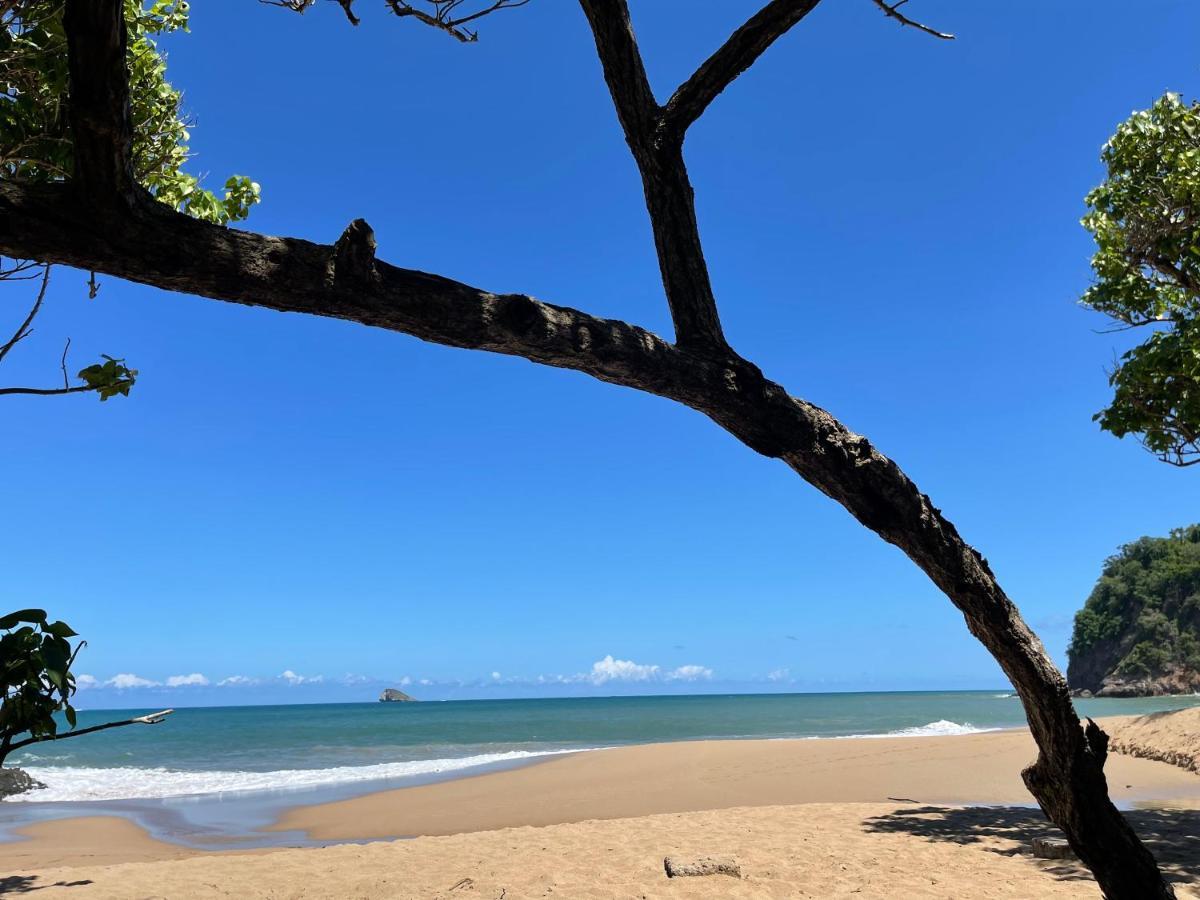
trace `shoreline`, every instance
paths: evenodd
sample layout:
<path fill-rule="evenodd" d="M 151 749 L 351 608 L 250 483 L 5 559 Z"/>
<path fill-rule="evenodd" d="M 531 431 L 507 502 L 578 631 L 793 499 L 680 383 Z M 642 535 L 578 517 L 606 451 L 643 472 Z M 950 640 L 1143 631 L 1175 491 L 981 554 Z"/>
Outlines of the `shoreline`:
<path fill-rule="evenodd" d="M 250 900 L 357 897 L 366 900 L 530 900 L 560 897 L 602 900 L 697 898 L 913 898 L 1014 900 L 1095 898 L 1097 885 L 1077 860 L 1035 860 L 1028 851 L 1030 840 L 1057 833 L 1024 790 L 1019 770 L 1034 758 L 1034 743 L 1026 728 L 953 736 L 819 740 L 758 739 L 644 744 L 545 758 L 518 767 L 288 809 L 271 827 L 277 837 L 305 832 L 318 846 L 248 850 L 243 848 L 202 850 L 157 840 L 126 818 L 93 817 L 41 822 L 20 829 L 25 840 L 0 846 L 1 894 L 37 891 L 46 900 L 123 900 L 130 897 L 190 900 L 236 896 Z M 1200 775 L 1157 761 L 1113 754 L 1106 768 L 1113 796 L 1122 805 L 1138 807 L 1126 815 L 1157 857 L 1181 899 L 1200 900 L 1200 861 L 1193 849 L 1200 836 Z M 663 871 L 666 856 L 718 857 L 736 864 L 738 876 L 668 879 Z"/>
<path fill-rule="evenodd" d="M 0 844 L 0 866 L 72 865 L 59 851 L 74 846 L 77 860 L 107 864 L 336 845 L 677 814 L 786 805 L 879 803 L 946 808 L 996 807 L 1037 809 L 1018 774 L 1037 752 L 1027 729 L 1015 728 L 960 735 L 687 741 L 619 746 L 534 758 L 482 771 L 462 770 L 420 783 L 372 789 L 317 803 L 293 802 L 301 798 L 277 797 L 276 816 L 254 822 L 243 834 L 231 835 L 193 825 L 186 836 L 154 824 L 134 800 L 125 804 L 101 803 L 82 816 L 77 802 L 68 812 L 8 827 Z M 1200 809 L 1200 776 L 1163 763 L 1113 754 L 1106 767 L 1113 801 L 1125 809 L 1161 805 Z M 174 808 L 200 808 L 199 798 L 175 798 Z M 3 811 L 20 813 L 18 803 Z"/>

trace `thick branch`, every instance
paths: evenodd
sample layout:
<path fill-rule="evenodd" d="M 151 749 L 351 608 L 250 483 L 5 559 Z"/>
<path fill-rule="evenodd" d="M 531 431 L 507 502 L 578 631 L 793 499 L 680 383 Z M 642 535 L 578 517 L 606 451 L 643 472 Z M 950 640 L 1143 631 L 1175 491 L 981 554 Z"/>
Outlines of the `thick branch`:
<path fill-rule="evenodd" d="M 66 191 L 0 182 L 0 253 L 70 265 L 174 291 L 267 308 L 347 319 L 452 346 L 488 350 L 587 373 L 600 379 L 675 400 L 705 414 L 756 452 L 780 459 L 878 535 L 907 554 L 962 612 L 970 631 L 988 648 L 1020 695 L 1041 753 L 1026 782 L 1104 885 L 1129 885 L 1128 891 L 1111 895 L 1171 897 L 1169 887 L 1153 894 L 1136 892 L 1157 879 L 1154 861 L 1109 801 L 1102 768 L 1074 713 L 1066 683 L 995 579 L 986 563 L 897 465 L 822 409 L 790 396 L 745 359 L 671 345 L 641 328 L 513 294 L 494 294 L 442 277 L 374 262 L 374 279 L 329 279 L 338 247 L 231 230 L 197 221 L 153 203 L 139 204 L 117 229 L 100 223 Z"/>
<path fill-rule="evenodd" d="M 730 36 L 723 45 L 700 66 L 693 75 L 676 90 L 663 109 L 663 128 L 671 134 L 681 136 L 719 94 L 743 72 L 752 65 L 770 45 L 814 9 L 821 0 L 772 0 Z"/>
<path fill-rule="evenodd" d="M 696 222 L 693 192 L 683 160 L 681 139 L 669 140 L 660 127 L 662 119 L 638 50 L 625 0 L 579 0 L 591 26 L 606 81 L 627 140 L 641 174 L 663 282 L 679 345 L 723 354 L 727 349 Z"/>
<path fill-rule="evenodd" d="M 680 142 L 647 142 L 639 118 L 652 102 L 623 0 L 583 0 L 615 103 L 635 115 L 626 131 L 640 168 L 678 339 L 674 346 L 641 329 L 514 294 L 496 295 L 438 276 L 402 269 L 375 260 L 364 226 L 351 229 L 339 247 L 233 231 L 202 223 L 145 200 L 117 220 L 100 224 L 70 192 L 0 183 L 0 253 L 68 264 L 168 289 L 222 300 L 352 320 L 454 346 L 489 350 L 588 373 L 603 380 L 666 397 L 702 412 L 758 453 L 781 459 L 875 533 L 907 554 L 963 613 L 969 630 L 990 650 L 1021 697 L 1040 754 L 1024 775 L 1028 786 L 1110 897 L 1173 897 L 1153 859 L 1108 798 L 1100 742 L 1080 726 L 1064 680 L 979 555 L 895 464 L 823 410 L 788 394 L 724 344 L 700 246 Z"/>
<path fill-rule="evenodd" d="M 37 743 L 67 739 L 113 728 L 137 724 L 145 724 L 152 725 L 161 723 L 167 716 L 173 713 L 173 708 L 154 713 L 125 720 L 115 721 L 89 727 L 56 734 L 33 737 L 12 743 L 7 749 L 10 753 L 27 746 Z"/>
<path fill-rule="evenodd" d="M 652 154 L 658 125 L 659 108 L 648 79 L 636 40 L 625 0 L 581 0 L 581 5 L 592 30 L 606 81 L 621 125 L 630 148 L 638 161 Z"/>
<path fill-rule="evenodd" d="M 67 34 L 70 87 L 70 119 L 74 149 L 74 182 L 81 197 L 98 207 L 132 203 L 136 191 L 132 163 L 132 136 L 129 117 L 129 98 L 126 71 L 127 29 L 123 14 L 123 0 L 65 0 L 64 25 Z"/>

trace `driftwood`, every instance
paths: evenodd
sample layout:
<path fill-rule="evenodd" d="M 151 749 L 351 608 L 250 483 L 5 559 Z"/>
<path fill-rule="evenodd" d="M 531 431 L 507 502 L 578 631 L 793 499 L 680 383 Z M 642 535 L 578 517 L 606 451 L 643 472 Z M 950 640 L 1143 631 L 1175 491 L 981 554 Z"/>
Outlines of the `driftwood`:
<path fill-rule="evenodd" d="M 54 734 L 32 737 L 11 744 L 4 748 L 5 756 L 24 747 L 41 742 L 63 740 L 113 728 L 137 724 L 152 725 L 160 724 L 168 716 L 173 713 L 174 709 L 167 709 L 141 716 Z"/>
<path fill-rule="evenodd" d="M 668 878 L 719 875 L 724 875 L 741 878 L 741 867 L 732 859 L 711 857 L 685 858 L 669 856 L 664 859 L 664 868 Z"/>
<path fill-rule="evenodd" d="M 1033 855 L 1038 858 L 1049 859 L 1073 859 L 1075 855 L 1067 841 L 1059 838 L 1034 838 L 1031 843 Z"/>

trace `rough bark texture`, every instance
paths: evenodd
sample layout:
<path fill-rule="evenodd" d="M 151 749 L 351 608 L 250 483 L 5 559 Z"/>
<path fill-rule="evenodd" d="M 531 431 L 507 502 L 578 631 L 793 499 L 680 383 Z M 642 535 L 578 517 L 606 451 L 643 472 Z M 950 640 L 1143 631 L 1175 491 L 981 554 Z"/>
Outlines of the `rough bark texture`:
<path fill-rule="evenodd" d="M 113 16 L 110 2 L 67 3 L 64 12 L 64 28 L 71 34 L 89 37 L 72 43 L 69 58 L 70 121 L 74 153 L 74 182 L 82 201 L 104 206 L 133 202 L 136 192 L 132 163 L 132 132 L 130 126 L 129 90 L 126 72 L 127 31 L 123 19 Z"/>
<path fill-rule="evenodd" d="M 783 460 L 804 479 L 846 508 L 857 520 L 908 555 L 963 613 L 967 626 L 995 657 L 1021 697 L 1040 754 L 1024 774 L 1025 782 L 1110 898 L 1172 898 L 1152 856 L 1109 800 L 1103 768 L 1107 738 L 1094 724 L 1082 729 L 1063 678 L 994 578 L 986 562 L 894 462 L 820 408 L 790 395 L 726 346 L 699 241 L 690 185 L 682 162 L 682 129 L 767 46 L 812 9 L 816 2 L 775 1 L 731 37 L 677 93 L 684 100 L 659 108 L 650 90 L 623 0 L 582 0 L 625 135 L 641 171 L 664 281 L 678 335 L 674 344 L 640 328 L 516 294 L 490 293 L 443 277 L 389 265 L 374 258 L 374 237 L 365 222 L 356 221 L 334 246 L 258 235 L 200 223 L 154 203 L 135 191 L 129 208 L 93 202 L 89 192 L 121 181 L 123 135 L 113 141 L 109 153 L 89 156 L 107 162 L 109 173 L 87 173 L 85 201 L 68 186 L 35 188 L 0 182 L 0 253 L 85 268 L 170 290 L 238 303 L 351 320 L 451 346 L 502 353 L 573 370 L 682 403 L 706 415 L 759 454 Z M 120 123 L 103 124 L 113 92 L 88 89 L 73 102 L 99 104 L 96 109 L 74 110 L 74 121 L 87 121 L 94 134 L 120 132 Z M 72 73 L 108 56 L 89 45 L 112 37 L 109 28 L 70 33 Z M 120 17 L 120 0 L 68 0 L 68 10 L 87 5 Z M 98 217 L 97 206 L 118 210 Z"/>

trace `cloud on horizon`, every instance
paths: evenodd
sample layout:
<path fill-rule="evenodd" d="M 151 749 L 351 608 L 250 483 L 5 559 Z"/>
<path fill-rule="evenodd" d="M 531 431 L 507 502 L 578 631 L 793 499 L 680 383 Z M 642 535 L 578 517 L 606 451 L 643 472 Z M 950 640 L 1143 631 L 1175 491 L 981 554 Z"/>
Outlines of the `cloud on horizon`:
<path fill-rule="evenodd" d="M 107 686 L 123 690 L 127 689 L 159 686 L 159 682 L 143 678 L 132 673 L 119 673 L 103 683 Z"/>
<path fill-rule="evenodd" d="M 209 679 L 200 673 L 192 673 L 187 675 L 174 675 L 167 678 L 166 682 L 166 686 L 171 687 L 194 686 L 207 686 L 210 684 Z"/>
<path fill-rule="evenodd" d="M 318 684 L 324 682 L 324 676 L 320 675 L 312 676 L 304 676 L 297 673 L 289 668 L 280 674 L 279 678 L 292 686 L 296 686 L 306 684 Z"/>
<path fill-rule="evenodd" d="M 507 686 L 522 688 L 572 685 L 602 687 L 606 685 L 687 683 L 713 680 L 715 670 L 699 664 L 685 664 L 671 669 L 652 663 L 641 663 L 607 654 L 592 664 L 589 670 L 575 673 L 528 676 L 504 676 L 497 669 L 475 679 L 435 679 L 405 675 L 396 679 L 383 679 L 352 673 L 328 681 L 323 674 L 303 675 L 290 668 L 273 677 L 261 677 L 235 674 L 212 680 L 201 672 L 172 675 L 158 681 L 127 672 L 117 674 L 103 681 L 91 675 L 77 675 L 77 685 L 81 688 L 112 688 L 121 691 L 154 688 L 160 691 L 193 688 L 233 689 L 276 686 L 286 688 L 323 685 L 339 685 L 347 687 L 373 685 L 409 687 L 414 685 L 435 688 L 493 688 Z"/>

